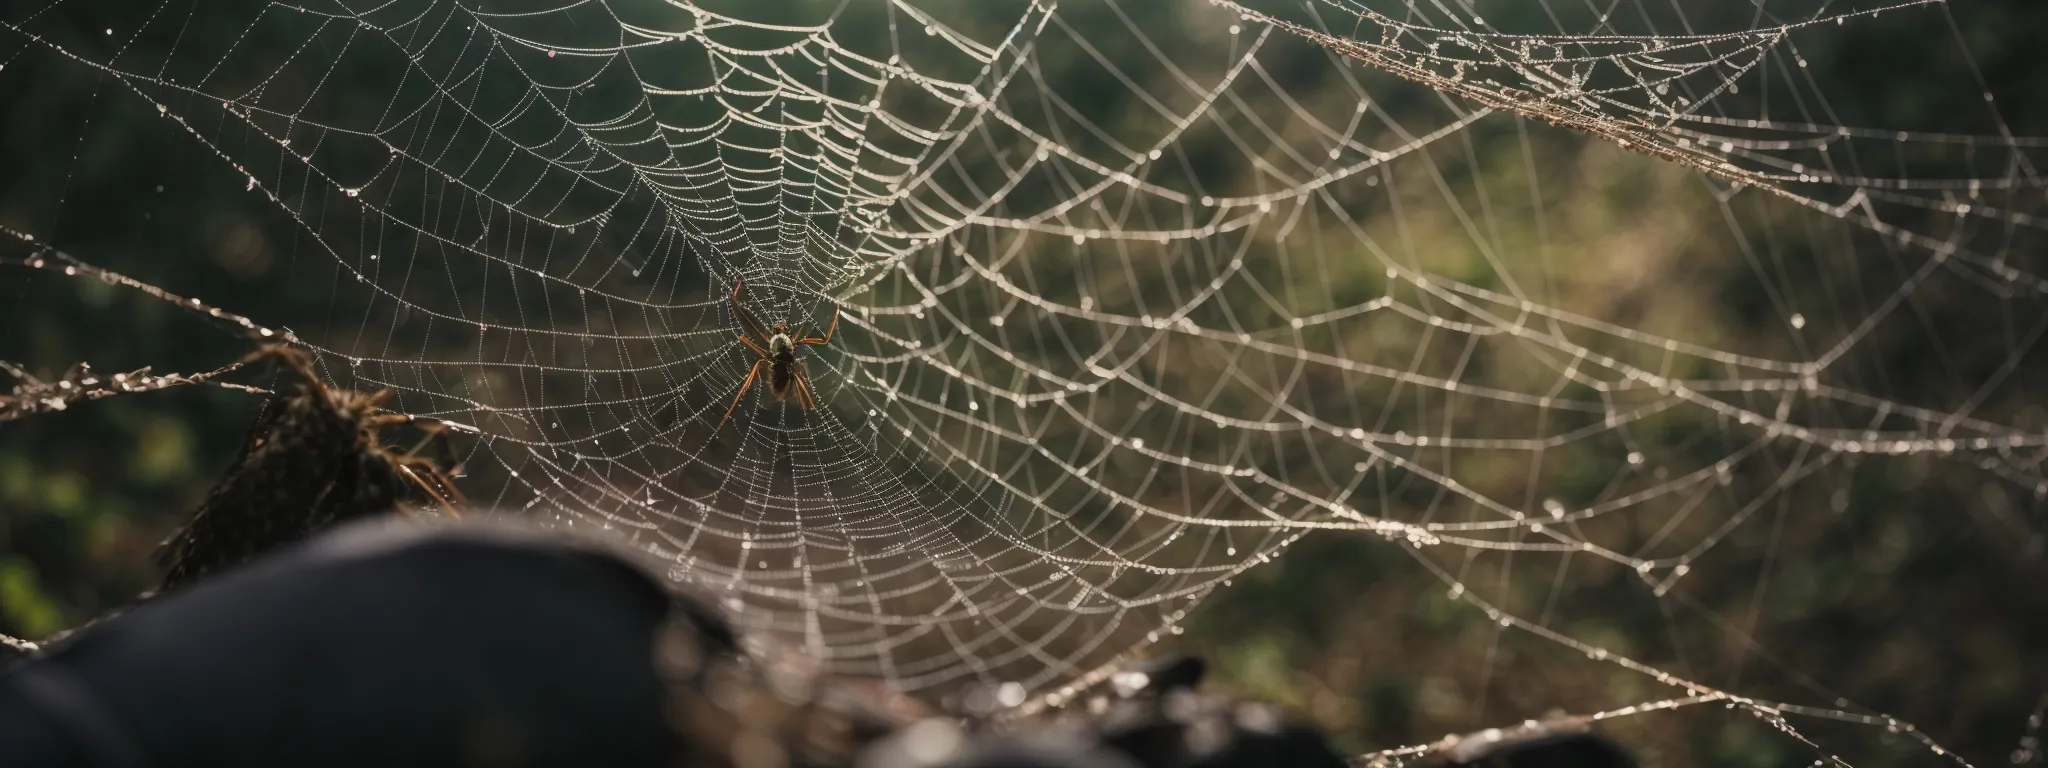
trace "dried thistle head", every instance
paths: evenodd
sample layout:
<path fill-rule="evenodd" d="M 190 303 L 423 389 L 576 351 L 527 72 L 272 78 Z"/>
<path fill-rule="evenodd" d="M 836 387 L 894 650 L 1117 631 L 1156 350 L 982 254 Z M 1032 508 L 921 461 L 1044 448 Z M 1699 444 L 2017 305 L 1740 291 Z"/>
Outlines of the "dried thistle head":
<path fill-rule="evenodd" d="M 445 432 L 436 425 L 427 427 L 428 437 L 411 450 L 398 450 L 381 443 L 379 431 L 398 424 L 417 423 L 411 416 L 381 412 L 389 392 L 363 393 L 326 386 L 313 370 L 311 358 L 301 349 L 275 345 L 260 349 L 243 362 L 274 361 L 292 381 L 279 385 L 251 428 L 236 459 L 189 520 L 157 553 L 167 570 L 159 590 L 169 590 L 247 562 L 340 522 L 411 509 L 411 502 L 432 502 L 452 513 L 462 498 L 453 483 L 454 467 L 446 449 Z M 418 456 L 419 449 L 436 442 L 442 444 L 442 462 Z"/>

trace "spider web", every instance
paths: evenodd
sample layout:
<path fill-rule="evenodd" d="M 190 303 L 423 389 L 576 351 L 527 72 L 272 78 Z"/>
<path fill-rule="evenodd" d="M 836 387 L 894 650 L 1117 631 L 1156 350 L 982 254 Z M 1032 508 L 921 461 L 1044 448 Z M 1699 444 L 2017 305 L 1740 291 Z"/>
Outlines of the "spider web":
<path fill-rule="evenodd" d="M 1 77 L 34 60 L 96 71 L 108 99 L 136 100 L 234 174 L 256 205 L 292 223 L 295 279 L 330 280 L 331 300 L 300 315 L 244 321 L 309 347 L 340 384 L 395 391 L 394 408 L 473 431 L 472 496 L 563 524 L 616 530 L 675 564 L 671 575 L 717 595 L 746 627 L 801 645 L 836 672 L 876 676 L 907 692 L 997 688 L 1007 704 L 1061 705 L 1101 680 L 1120 658 L 1176 633 L 1201 600 L 1308 536 L 1380 536 L 1489 622 L 1662 685 L 1601 716 L 1731 703 L 1803 741 L 1796 718 L 1898 729 L 1893 719 L 1826 696 L 1821 706 L 1757 699 L 1632 659 L 1552 619 L 1601 604 L 1515 596 L 1579 566 L 1633 571 L 1650 600 L 1671 602 L 1747 527 L 1850 508 L 1844 479 L 1863 458 L 1932 456 L 2040 495 L 2042 432 L 2023 426 L 2019 371 L 2048 319 L 2035 305 L 2003 310 L 2010 348 L 1978 361 L 1937 318 L 1977 302 L 2040 299 L 2039 138 L 2014 135 L 1982 82 L 1977 113 L 1903 126 L 1812 73 L 1804 50 L 1860 28 L 1944 18 L 1930 3 L 1736 3 L 1717 8 L 1506 6 L 1340 1 L 1234 3 L 848 1 L 786 4 L 588 0 L 245 3 L 213 7 L 168 0 L 83 35 L 60 19 L 66 2 L 9 17 Z M 838 313 L 838 336 L 799 352 L 822 407 L 737 388 L 753 366 L 727 298 L 740 280 L 750 313 L 816 333 Z M 1696 297 L 1664 306 L 1640 287 L 1661 278 L 1740 286 L 1769 305 L 1733 311 Z M 1890 380 L 1885 363 L 1914 345 L 1931 349 L 1943 386 Z M 59 265 L 30 233 L 9 228 L 35 265 Z"/>

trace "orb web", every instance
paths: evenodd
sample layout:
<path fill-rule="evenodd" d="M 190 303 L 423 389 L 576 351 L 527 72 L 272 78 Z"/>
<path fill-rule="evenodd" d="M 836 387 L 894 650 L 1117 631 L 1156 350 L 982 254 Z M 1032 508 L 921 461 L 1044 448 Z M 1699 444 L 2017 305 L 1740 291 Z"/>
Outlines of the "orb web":
<path fill-rule="evenodd" d="M 1066 702 L 1123 658 L 1173 634 L 1204 598 L 1308 536 L 1378 536 L 1436 576 L 1452 599 L 1503 627 L 1662 684 L 1602 716 L 1729 702 L 1804 741 L 1794 716 L 1883 727 L 1888 718 L 1842 703 L 1770 702 L 1627 658 L 1551 619 L 1600 605 L 1521 594 L 1579 566 L 1633 571 L 1648 599 L 1670 603 L 1740 533 L 1786 515 L 1842 514 L 1847 470 L 1863 460 L 1931 456 L 2034 495 L 2048 487 L 2018 378 L 2042 329 L 2038 158 L 2048 140 L 2014 133 L 1986 91 L 1979 113 L 1902 126 L 1811 74 L 1804 47 L 1869 27 L 1940 19 L 1939 4 L 1732 4 L 1726 8 L 1521 8 L 1334 0 L 1245 3 L 1028 2 L 662 3 L 584 0 L 249 3 L 212 8 L 171 0 L 90 36 L 61 25 L 65 2 L 6 18 L 5 77 L 31 59 L 94 72 L 108 98 L 146 105 L 295 233 L 294 279 L 332 281 L 332 300 L 297 317 L 254 317 L 313 350 L 338 383 L 394 391 L 393 409 L 472 429 L 471 496 L 562 525 L 612 529 L 674 564 L 670 575 L 718 597 L 745 627 L 801 645 L 831 668 L 923 693 L 1019 682 L 1038 705 Z M 733 302 L 765 321 L 835 338 L 798 351 L 821 407 L 743 384 L 754 365 Z M 2011 348 L 1985 362 L 1933 318 L 2003 301 Z M 1674 278 L 1743 287 L 1769 304 L 1740 310 L 1654 296 L 1640 286 Z M 1883 361 L 1916 344 L 1950 380 L 1937 387 L 1887 380 Z"/>

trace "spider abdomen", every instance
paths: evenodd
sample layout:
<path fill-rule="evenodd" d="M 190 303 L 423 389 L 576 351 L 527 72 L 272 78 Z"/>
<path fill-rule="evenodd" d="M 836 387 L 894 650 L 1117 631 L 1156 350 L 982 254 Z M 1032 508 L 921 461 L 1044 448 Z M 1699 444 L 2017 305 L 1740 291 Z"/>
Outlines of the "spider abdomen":
<path fill-rule="evenodd" d="M 795 346 L 786 335 L 777 334 L 770 342 L 771 364 L 769 374 L 770 389 L 778 401 L 786 399 L 796 379 L 796 360 Z"/>

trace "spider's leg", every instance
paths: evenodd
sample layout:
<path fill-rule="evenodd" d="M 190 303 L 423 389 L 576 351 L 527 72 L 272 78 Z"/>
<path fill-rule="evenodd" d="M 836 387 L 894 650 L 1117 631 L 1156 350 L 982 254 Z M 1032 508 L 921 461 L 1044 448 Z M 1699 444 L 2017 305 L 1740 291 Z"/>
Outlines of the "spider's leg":
<path fill-rule="evenodd" d="M 749 374 L 740 386 L 739 390 L 714 433 L 717 434 L 723 427 L 746 394 L 757 377 L 761 367 L 767 360 L 756 360 L 751 368 Z"/>
<path fill-rule="evenodd" d="M 744 331 L 762 345 L 766 345 L 772 337 L 756 317 L 746 310 L 740 301 L 741 290 L 743 285 L 743 279 L 738 279 L 735 284 L 735 288 L 728 300 Z"/>
<path fill-rule="evenodd" d="M 833 317 L 823 337 L 811 338 L 801 338 L 798 343 L 814 345 L 821 345 L 828 344 L 833 335 L 836 331 L 836 327 L 840 317 L 840 309 L 835 304 Z"/>
<path fill-rule="evenodd" d="M 799 361 L 793 368 L 793 383 L 799 399 L 800 406 L 805 409 L 814 409 L 818 406 L 815 394 L 812 390 L 805 368 Z"/>
<path fill-rule="evenodd" d="M 743 333 L 737 336 L 745 345 L 763 359 L 769 359 L 773 356 L 762 346 L 762 342 L 757 342 Z"/>

